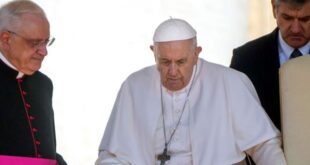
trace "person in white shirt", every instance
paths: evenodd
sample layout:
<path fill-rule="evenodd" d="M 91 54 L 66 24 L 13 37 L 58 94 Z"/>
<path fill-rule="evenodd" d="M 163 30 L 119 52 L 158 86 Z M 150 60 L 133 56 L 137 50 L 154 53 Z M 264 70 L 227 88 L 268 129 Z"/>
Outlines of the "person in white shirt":
<path fill-rule="evenodd" d="M 196 30 L 185 21 L 180 19 L 168 19 L 159 25 L 155 31 L 151 48 L 154 53 L 156 64 L 142 69 L 130 75 L 123 83 L 116 99 L 115 104 L 99 148 L 99 155 L 95 165 L 113 165 L 117 164 L 128 165 L 220 165 L 227 165 L 236 164 L 244 160 L 246 153 L 252 156 L 257 165 L 287 165 L 281 146 L 280 134 L 262 108 L 253 85 L 245 75 L 239 72 L 217 64 L 210 63 L 199 57 L 202 48 L 197 45 Z"/>

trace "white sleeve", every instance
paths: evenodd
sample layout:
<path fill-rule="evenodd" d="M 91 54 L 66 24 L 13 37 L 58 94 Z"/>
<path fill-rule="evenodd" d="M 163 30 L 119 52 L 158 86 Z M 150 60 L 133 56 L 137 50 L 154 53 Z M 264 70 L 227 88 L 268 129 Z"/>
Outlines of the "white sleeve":
<path fill-rule="evenodd" d="M 117 158 L 114 154 L 110 153 L 107 151 L 100 151 L 99 154 L 99 156 L 95 163 L 95 165 L 130 165 L 130 163 L 124 160 Z"/>
<path fill-rule="evenodd" d="M 246 153 L 250 155 L 256 164 L 257 165 L 287 165 L 283 151 L 281 147 L 281 141 L 280 137 L 274 137 L 274 138 L 259 144 L 247 150 L 246 149 Z"/>

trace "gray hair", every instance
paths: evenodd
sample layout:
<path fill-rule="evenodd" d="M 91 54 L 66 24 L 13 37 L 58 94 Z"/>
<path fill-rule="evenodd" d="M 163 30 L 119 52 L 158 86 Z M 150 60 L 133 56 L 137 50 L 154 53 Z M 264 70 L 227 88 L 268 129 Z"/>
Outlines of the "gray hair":
<path fill-rule="evenodd" d="M 281 4 L 279 3 L 285 3 L 290 4 L 296 6 L 301 6 L 310 1 L 308 0 L 275 0 L 275 3 L 277 6 Z"/>
<path fill-rule="evenodd" d="M 192 48 L 194 51 L 197 46 L 197 37 L 193 37 L 195 38 L 192 38 Z"/>
<path fill-rule="evenodd" d="M 33 2 L 29 0 L 14 0 L 8 3 L 1 6 L 0 11 L 0 31 L 6 30 L 11 27 L 13 26 L 17 26 L 17 25 L 20 20 L 22 15 L 25 14 L 29 13 L 30 14 L 34 14 L 39 15 L 46 18 L 45 12 L 44 11 L 40 6 Z"/>

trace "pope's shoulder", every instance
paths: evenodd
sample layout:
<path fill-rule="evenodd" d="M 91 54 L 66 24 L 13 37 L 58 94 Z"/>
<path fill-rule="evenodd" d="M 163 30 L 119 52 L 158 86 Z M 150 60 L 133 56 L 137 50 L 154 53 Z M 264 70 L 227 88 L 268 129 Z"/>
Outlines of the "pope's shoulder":
<path fill-rule="evenodd" d="M 229 78 L 245 77 L 247 76 L 243 73 L 239 71 L 220 64 L 218 64 L 201 59 L 200 61 L 201 64 L 200 69 L 199 69 L 202 75 L 209 75 L 205 77 L 208 78 L 209 77 L 216 78 L 224 78 L 222 77 Z"/>

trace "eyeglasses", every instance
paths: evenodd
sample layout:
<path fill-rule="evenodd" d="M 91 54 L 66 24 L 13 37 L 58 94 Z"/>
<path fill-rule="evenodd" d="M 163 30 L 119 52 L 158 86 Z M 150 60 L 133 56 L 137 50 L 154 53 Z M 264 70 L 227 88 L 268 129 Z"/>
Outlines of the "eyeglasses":
<path fill-rule="evenodd" d="M 6 31 L 9 33 L 17 36 L 21 38 L 32 48 L 37 48 L 35 49 L 42 47 L 50 46 L 54 43 L 55 39 L 56 38 L 52 37 L 48 39 L 44 40 L 34 39 L 29 39 L 15 32 L 11 31 Z"/>

